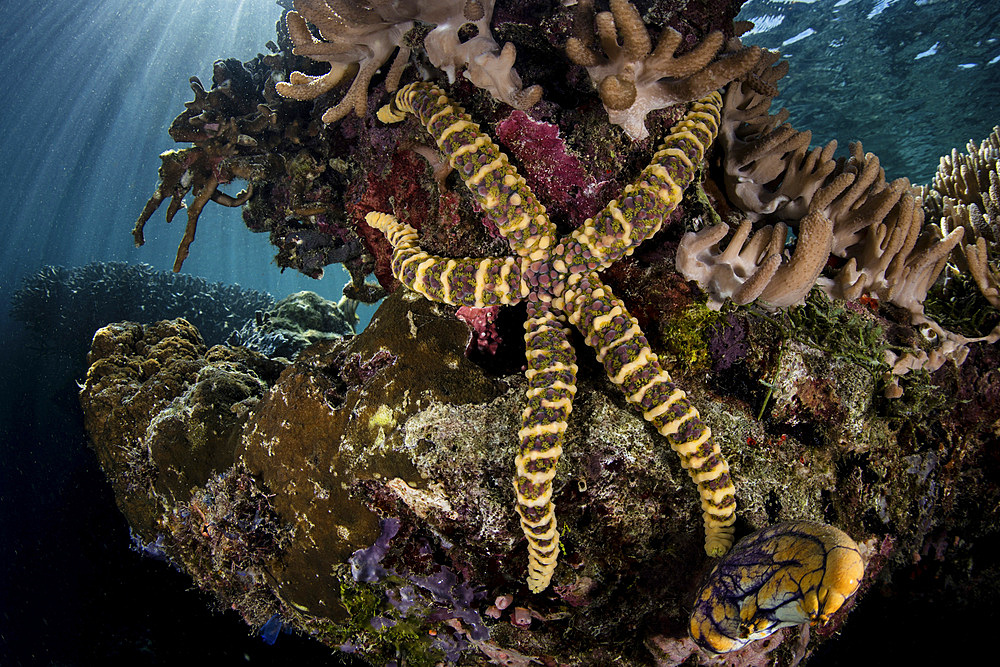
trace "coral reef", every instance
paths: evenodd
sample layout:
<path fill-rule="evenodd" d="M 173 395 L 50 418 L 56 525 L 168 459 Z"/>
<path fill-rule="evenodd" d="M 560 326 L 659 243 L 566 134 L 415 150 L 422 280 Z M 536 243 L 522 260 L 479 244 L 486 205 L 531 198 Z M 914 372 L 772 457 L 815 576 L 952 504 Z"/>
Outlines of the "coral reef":
<path fill-rule="evenodd" d="M 611 0 L 610 11 L 594 14 L 593 0 L 584 0 L 578 3 L 574 35 L 566 44 L 566 55 L 575 63 L 584 67 L 598 90 L 611 122 L 622 127 L 632 140 L 642 140 L 650 135 L 644 123 L 646 116 L 652 111 L 695 100 L 743 76 L 760 59 L 759 47 L 746 47 L 717 56 L 723 47 L 724 35 L 718 30 L 711 32 L 690 51 L 679 56 L 675 54 L 685 38 L 681 33 L 669 26 L 664 29 L 654 49 L 648 30 L 635 6 L 627 0 Z M 604 55 L 596 50 L 595 31 Z"/>
<path fill-rule="evenodd" d="M 527 543 L 509 507 L 516 494 L 507 482 L 527 380 L 517 375 L 494 377 L 462 356 L 471 331 L 443 306 L 401 291 L 384 300 L 370 327 L 351 340 L 317 343 L 284 368 L 249 352 L 218 347 L 207 351 L 187 324 L 109 327 L 97 337 L 82 397 L 89 433 L 139 541 L 160 551 L 259 629 L 278 613 L 282 625 L 378 663 L 401 652 L 414 661 L 452 659 L 459 664 L 485 664 L 500 654 L 572 664 L 646 664 L 667 646 L 685 646 L 692 604 L 712 563 L 706 562 L 682 468 L 660 443 L 660 436 L 624 403 L 594 357 L 581 354 L 578 390 L 553 495 L 560 508 L 563 554 L 546 594 L 533 595 L 523 581 Z M 975 543 L 991 534 L 1000 516 L 970 509 L 997 499 L 995 489 L 977 481 L 995 426 L 984 389 L 941 441 L 938 409 L 897 402 L 889 412 L 877 400 L 878 374 L 805 343 L 786 342 L 780 360 L 749 352 L 729 370 L 772 380 L 771 396 L 783 396 L 765 421 L 756 420 L 764 389 L 742 397 L 736 384 L 719 394 L 702 386 L 696 394 L 728 454 L 741 504 L 739 532 L 745 534 L 788 519 L 834 523 L 857 540 L 867 565 L 862 594 L 939 539 L 941 525 Z M 795 650 L 807 655 L 844 623 L 840 613 L 829 626 L 779 633 L 767 640 L 772 664 L 789 665 Z M 963 365 L 962 386 L 990 387 L 991 357 Z M 779 339 L 764 318 L 744 321 L 748 340 Z M 265 524 L 255 524 L 249 506 L 264 499 Z M 823 438 L 830 424 L 840 424 L 841 437 Z M 754 643 L 733 655 L 763 651 Z"/>
<path fill-rule="evenodd" d="M 453 245 L 455 254 L 464 254 L 477 227 L 467 224 L 477 204 L 466 194 L 449 190 L 447 166 L 435 162 L 434 151 L 405 131 L 383 129 L 375 123 L 369 98 L 379 98 L 409 78 L 429 78 L 456 88 L 488 122 L 499 124 L 498 103 L 531 110 L 531 116 L 509 118 L 499 136 L 525 128 L 535 136 L 544 123 L 557 130 L 565 142 L 549 141 L 524 156 L 525 175 L 541 188 L 539 174 L 554 174 L 550 166 L 567 166 L 581 155 L 602 156 L 596 163 L 580 162 L 575 176 L 551 187 L 562 188 L 552 204 L 584 187 L 588 207 L 600 208 L 603 190 L 627 185 L 642 166 L 626 136 L 608 131 L 607 114 L 600 106 L 567 105 L 565 101 L 593 94 L 583 69 L 565 59 L 564 49 L 574 17 L 574 7 L 540 8 L 529 3 L 463 1 L 398 5 L 310 0 L 282 17 L 271 52 L 242 63 L 233 59 L 216 61 L 210 89 L 193 79 L 194 98 L 170 126 L 173 140 L 193 145 L 163 154 L 160 183 L 135 224 L 134 239 L 141 245 L 147 220 L 168 198 L 167 220 L 187 206 L 188 221 L 174 266 L 179 270 L 193 238 L 200 212 L 209 200 L 232 206 L 245 200 L 242 218 L 252 232 L 267 232 L 277 251 L 276 264 L 318 279 L 328 264 L 342 263 L 352 276 L 345 295 L 372 304 L 385 292 L 364 280 L 375 268 L 384 289 L 392 278 L 383 271 L 386 246 L 359 222 L 369 210 L 386 210 L 385 197 L 426 204 L 395 212 L 420 231 L 425 224 L 441 227 L 439 251 Z M 670 10 L 664 21 L 687 36 L 703 25 L 730 35 L 737 2 L 692 3 Z M 650 116 L 654 134 L 679 119 L 682 109 L 674 108 Z M 248 181 L 244 196 L 223 195 L 218 188 L 234 180 Z M 400 50 L 385 79 L 373 75 L 398 46 Z M 541 80 L 550 86 L 557 102 L 539 102 Z M 502 247 L 476 238 L 477 253 Z M 513 68 L 515 49 L 527 55 L 517 61 L 524 86 Z M 567 200 L 562 204 L 578 225 L 581 219 Z M 422 155 L 430 160 L 435 171 L 421 172 Z M 325 123 L 322 116 L 336 110 L 337 121 Z M 568 212 L 555 209 L 553 218 L 560 222 Z M 408 183 L 406 200 L 397 190 Z M 277 91 L 294 92 L 295 98 L 284 97 Z M 347 93 L 337 91 L 351 79 Z"/>
<path fill-rule="evenodd" d="M 234 332 L 226 341 L 229 345 L 246 347 L 271 358 L 278 356 L 293 359 L 298 352 L 317 341 L 335 339 L 354 334 L 357 321 L 355 313 L 356 303 L 344 298 L 339 304 L 325 299 L 313 292 L 305 291 L 289 295 L 264 312 L 259 311 L 239 330 Z"/>
<path fill-rule="evenodd" d="M 613 383 L 621 386 L 626 397 L 667 440 L 698 487 L 704 511 L 706 553 L 718 557 L 731 546 L 736 507 L 728 466 L 708 427 L 652 353 L 637 322 L 597 275 L 656 233 L 680 200 L 713 140 L 718 127 L 721 98 L 715 93 L 699 101 L 669 135 L 635 184 L 626 187 L 621 205 L 615 199 L 571 235 L 558 238 L 553 224 L 520 175 L 486 135 L 480 134 L 467 114 L 433 86 L 411 84 L 398 93 L 394 103 L 379 113 L 388 122 L 402 121 L 406 112 L 416 115 L 432 135 L 518 257 L 450 259 L 430 256 L 415 244 L 417 231 L 384 213 L 369 213 L 366 221 L 386 234 L 393 247 L 392 272 L 405 286 L 434 301 L 478 308 L 527 302 L 525 329 L 529 379 L 528 406 L 523 413 L 520 452 L 515 460 L 517 509 L 529 545 L 529 587 L 536 593 L 548 587 L 560 550 L 551 488 L 576 390 L 576 359 L 569 340 L 568 322 L 576 326 L 596 352 Z"/>
<path fill-rule="evenodd" d="M 271 295 L 221 283 L 210 283 L 201 278 L 158 271 L 147 265 L 118 262 L 101 262 L 73 268 L 48 266 L 25 278 L 22 287 L 12 296 L 11 315 L 25 324 L 34 337 L 35 344 L 44 349 L 82 362 L 96 330 L 108 323 L 125 320 L 147 324 L 163 319 L 183 317 L 197 327 L 209 344 L 221 343 L 258 312 L 266 310 L 275 304 Z"/>
<path fill-rule="evenodd" d="M 213 83 L 174 124 L 172 137 L 193 143 L 162 185 L 159 202 L 191 185 L 197 201 L 212 185 L 243 174 L 253 187 L 242 213 L 250 230 L 270 233 L 279 265 L 318 277 L 328 263 L 343 262 L 351 275 L 347 297 L 381 304 L 371 325 L 356 336 L 319 341 L 273 360 L 246 349 L 205 348 L 188 324 L 114 325 L 97 336 L 82 400 L 94 447 L 141 544 L 166 556 L 271 641 L 285 628 L 371 661 L 416 664 L 803 664 L 869 605 L 919 579 L 940 598 L 984 610 L 998 591 L 990 553 L 1000 526 L 997 457 L 998 346 L 968 343 L 995 340 L 996 311 L 958 247 L 991 245 L 989 175 L 978 177 L 983 224 L 951 220 L 929 192 L 886 178 L 878 159 L 856 143 L 842 159 L 768 110 L 788 63 L 739 42 L 747 26 L 732 23 L 738 1 L 618 2 L 597 20 L 590 3 L 452 2 L 419 6 L 316 0 L 282 17 L 272 53 L 244 63 L 222 60 Z M 806 537 L 781 538 L 788 521 L 835 526 L 854 539 L 865 571 L 857 592 L 828 623 L 784 628 L 723 656 L 711 656 L 688 635 L 701 589 L 725 618 L 749 624 L 730 646 L 801 616 L 792 608 L 770 616 L 766 599 L 739 617 L 737 592 L 720 590 L 721 572 L 744 576 L 750 561 L 769 568 L 756 544 L 793 546 Z M 712 576 L 685 477 L 694 474 L 711 510 L 731 512 L 732 486 L 741 510 L 723 537 L 753 536 Z M 623 103 L 634 87 L 632 130 L 670 138 L 664 152 L 609 123 L 608 101 Z M 307 341 L 271 330 L 263 315 L 244 340 L 271 355 Z M 719 76 L 735 79 L 695 107 L 654 100 L 661 88 L 682 99 Z M 971 193 L 968 160 L 991 159 L 988 145 L 952 162 L 948 175 Z M 494 88 L 474 78 L 479 64 L 512 74 L 515 48 L 518 77 Z M 716 441 L 729 466 L 716 489 L 707 478 Z M 672 432 L 681 462 L 667 452 L 658 429 Z M 846 599 L 855 583 L 837 581 L 832 590 Z M 523 100 L 543 85 L 546 99 Z M 508 483 L 513 460 L 523 479 Z M 560 508 L 556 548 L 553 504 Z"/>

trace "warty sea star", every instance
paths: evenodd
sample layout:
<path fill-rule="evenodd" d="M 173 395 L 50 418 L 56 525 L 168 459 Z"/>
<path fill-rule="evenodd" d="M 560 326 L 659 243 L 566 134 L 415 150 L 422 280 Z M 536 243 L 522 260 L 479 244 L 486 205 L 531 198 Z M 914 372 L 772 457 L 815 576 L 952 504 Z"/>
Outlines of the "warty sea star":
<path fill-rule="evenodd" d="M 521 525 L 529 545 L 528 586 L 536 593 L 547 588 L 558 561 L 559 540 L 552 498 L 552 486 L 576 387 L 577 366 L 567 322 L 577 326 L 627 400 L 666 437 L 701 493 L 707 554 L 720 557 L 732 545 L 736 503 L 728 465 L 699 414 L 652 353 L 638 323 L 597 275 L 653 235 L 680 200 L 719 129 L 721 98 L 715 91 L 696 103 L 672 131 L 635 183 L 625 188 L 621 204 L 614 200 L 575 231 L 560 238 L 544 209 L 508 160 L 460 107 L 450 102 L 439 88 L 419 81 L 402 88 L 378 116 L 385 122 L 399 122 L 410 112 L 425 126 L 515 253 L 515 257 L 449 258 L 430 255 L 417 246 L 417 231 L 386 213 L 370 212 L 365 220 L 384 233 L 393 246 L 392 271 L 402 284 L 432 300 L 460 306 L 484 307 L 526 301 L 527 406 L 523 411 L 514 485 Z"/>

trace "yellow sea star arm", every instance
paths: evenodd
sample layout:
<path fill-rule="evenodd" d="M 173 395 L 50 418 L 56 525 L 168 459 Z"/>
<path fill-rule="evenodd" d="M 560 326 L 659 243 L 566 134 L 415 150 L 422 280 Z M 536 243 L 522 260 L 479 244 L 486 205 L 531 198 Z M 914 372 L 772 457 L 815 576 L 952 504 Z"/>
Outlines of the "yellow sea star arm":
<path fill-rule="evenodd" d="M 393 274 L 402 284 L 433 301 L 454 305 L 480 308 L 517 303 L 528 294 L 528 288 L 522 279 L 524 260 L 512 257 L 448 258 L 426 253 L 417 244 L 417 233 L 414 228 L 385 213 L 373 212 L 366 216 L 367 223 L 383 232 L 393 247 L 391 266 Z"/>
<path fill-rule="evenodd" d="M 428 83 L 416 82 L 399 89 L 392 104 L 380 110 L 380 118 L 391 121 L 402 120 L 407 112 L 413 114 L 434 138 L 440 150 L 448 156 L 451 166 L 457 171 L 488 217 L 507 240 L 514 252 L 523 257 L 540 258 L 552 244 L 556 231 L 545 210 L 532 193 L 523 179 L 487 135 L 483 134 L 461 107 L 451 102 L 439 88 Z"/>
<path fill-rule="evenodd" d="M 698 488 L 701 498 L 706 535 L 705 548 L 709 555 L 719 557 L 732 545 L 736 510 L 735 491 L 727 463 L 707 426 L 684 392 L 675 386 L 668 372 L 660 366 L 637 323 L 629 314 L 624 305 L 595 274 L 590 274 L 564 294 L 566 311 L 570 322 L 580 329 L 589 345 L 594 348 L 610 379 L 620 387 L 629 402 L 665 437 Z"/>
<path fill-rule="evenodd" d="M 546 304 L 529 301 L 525 330 L 528 390 L 526 407 L 523 412 L 519 452 L 515 460 L 516 470 L 514 485 L 522 528 L 527 538 L 529 551 L 528 582 L 531 591 L 538 592 L 547 587 L 555 568 L 559 550 L 559 537 L 552 499 L 552 482 L 555 476 L 557 463 L 563 449 L 564 436 L 576 389 L 575 383 L 577 368 L 568 330 Z"/>
<path fill-rule="evenodd" d="M 625 188 L 620 200 L 613 200 L 599 213 L 570 235 L 597 263 L 593 268 L 602 269 L 630 254 L 645 240 L 658 232 L 663 222 L 680 202 L 685 189 L 694 179 L 704 155 L 718 133 L 722 99 L 716 91 L 694 103 L 685 118 L 674 126 L 653 158 L 634 183 Z M 572 264 L 575 259 L 572 252 L 567 261 Z"/>

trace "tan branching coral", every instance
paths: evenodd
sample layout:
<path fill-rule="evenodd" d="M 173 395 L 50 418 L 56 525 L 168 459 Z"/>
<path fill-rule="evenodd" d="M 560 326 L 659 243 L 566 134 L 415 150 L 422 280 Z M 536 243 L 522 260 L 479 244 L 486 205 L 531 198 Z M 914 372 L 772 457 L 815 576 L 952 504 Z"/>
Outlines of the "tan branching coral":
<path fill-rule="evenodd" d="M 768 114 L 772 100 L 777 94 L 777 81 L 787 73 L 788 61 L 778 61 L 780 54 L 767 50 L 743 79 L 728 86 L 724 98 L 724 124 L 720 131 L 719 141 L 724 150 L 725 186 L 728 198 L 752 220 L 780 211 L 781 217 L 797 220 L 805 215 L 810 200 L 836 166 L 833 156 L 837 145 L 834 140 L 821 149 L 808 150 L 812 133 L 797 131 L 787 123 L 788 112 L 785 108 L 774 114 Z"/>
<path fill-rule="evenodd" d="M 501 102 L 524 110 L 541 99 L 542 89 L 536 85 L 522 90 L 521 80 L 513 68 L 516 52 L 509 42 L 501 50 L 491 36 L 489 28 L 494 4 L 493 0 L 454 0 L 432 3 L 415 1 L 381 0 L 365 3 L 348 0 L 294 0 L 295 11 L 287 13 L 286 22 L 294 47 L 293 52 L 330 65 L 330 70 L 324 74 L 312 76 L 298 71 L 291 72 L 288 82 L 278 83 L 276 89 L 282 96 L 300 100 L 316 99 L 353 75 L 353 81 L 341 100 L 322 115 L 323 122 L 330 123 L 342 119 L 353 110 L 359 116 L 366 114 L 371 78 L 397 52 L 386 76 L 386 87 L 390 92 L 396 89 L 411 52 L 410 47 L 403 45 L 404 37 L 418 22 L 435 26 L 424 38 L 424 48 L 431 63 L 442 70 L 454 81 L 458 70 L 465 67 L 465 76 L 477 86 L 488 91 Z M 461 39 L 459 30 L 471 24 L 478 33 L 470 39 Z M 309 28 L 310 23 L 317 29 L 319 38 Z"/>
<path fill-rule="evenodd" d="M 990 136 L 977 146 L 972 141 L 967 144 L 967 153 L 961 154 L 956 150 L 942 158 L 930 188 L 922 188 L 917 191 L 925 197 L 925 206 L 933 219 L 938 220 L 943 233 L 959 229 L 965 229 L 965 243 L 961 246 L 962 254 L 958 260 L 973 278 L 984 297 L 995 307 L 1000 308 L 1000 126 L 994 128 Z"/>
<path fill-rule="evenodd" d="M 768 112 L 779 81 L 788 68 L 776 52 L 766 52 L 742 79 L 727 86 L 720 140 L 726 195 L 747 220 L 724 251 L 717 245 L 729 231 L 708 228 L 687 234 L 679 246 L 677 267 L 684 275 L 710 287 L 710 300 L 717 305 L 729 297 L 742 304 L 759 298 L 774 308 L 800 304 L 814 284 L 819 284 L 833 297 L 851 300 L 866 294 L 886 300 L 909 310 L 915 319 L 921 319 L 927 291 L 937 278 L 951 249 L 961 240 L 962 232 L 940 233 L 939 228 L 923 230 L 923 215 L 906 178 L 887 183 L 877 156 L 864 152 L 860 143 L 850 144 L 850 158 L 835 160 L 836 141 L 810 150 L 811 133 L 797 131 L 787 123 L 788 111 Z M 775 255 L 773 250 L 786 225 L 796 233 L 794 246 Z M 838 269 L 826 269 L 831 256 L 843 259 Z"/>
<path fill-rule="evenodd" d="M 276 104 L 267 98 L 273 96 L 267 89 L 261 94 L 248 88 L 249 77 L 239 61 L 223 60 L 215 62 L 212 88 L 208 91 L 197 77 L 191 77 L 190 83 L 195 99 L 184 104 L 187 109 L 172 122 L 169 131 L 174 141 L 194 143 L 192 147 L 162 152 L 158 186 L 146 203 L 133 228 L 133 236 L 136 247 L 144 244 L 144 227 L 164 200 L 170 199 L 165 216 L 169 223 L 181 209 L 187 208 L 187 221 L 173 266 L 175 273 L 180 271 L 195 237 L 199 217 L 209 201 L 229 207 L 242 207 L 254 193 L 251 181 L 261 179 L 275 170 L 264 145 L 286 130 L 278 126 Z M 248 180 L 248 186 L 234 196 L 224 193 L 219 187 L 236 179 Z M 187 206 L 184 199 L 190 193 L 194 196 Z"/>
<path fill-rule="evenodd" d="M 586 68 L 591 79 L 597 87 L 611 122 L 621 126 L 634 141 L 649 136 L 644 121 L 651 111 L 694 100 L 723 86 L 746 73 L 756 62 L 761 54 L 758 47 L 739 48 L 715 58 L 723 47 L 724 37 L 720 31 L 713 31 L 691 51 L 682 55 L 675 55 L 683 40 L 681 33 L 666 27 L 654 49 L 650 35 L 636 7 L 626 0 L 610 0 L 611 11 L 594 14 L 593 0 L 582 0 L 578 5 L 573 37 L 568 40 L 565 51 L 573 62 Z"/>
<path fill-rule="evenodd" d="M 722 224 L 686 234 L 678 247 L 676 263 L 678 269 L 685 277 L 709 288 L 710 303 L 718 307 L 726 296 L 741 305 L 759 299 L 774 307 L 785 307 L 801 303 L 818 279 L 830 256 L 834 237 L 834 223 L 830 217 L 831 211 L 844 205 L 838 197 L 851 183 L 851 177 L 842 175 L 823 188 L 812 201 L 809 212 L 798 224 L 798 237 L 793 251 L 786 257 L 785 250 L 788 226 L 781 221 L 758 228 L 751 237 L 752 222 L 745 218 L 724 251 L 716 245 L 728 233 L 728 225 Z"/>
<path fill-rule="evenodd" d="M 367 91 L 372 77 L 396 50 L 403 36 L 412 26 L 412 22 L 386 23 L 372 11 L 367 13 L 344 2 L 329 3 L 316 0 L 296 0 L 296 10 L 286 14 L 286 23 L 290 37 L 295 46 L 293 52 L 330 65 L 330 70 L 325 74 L 313 76 L 297 71 L 290 72 L 289 81 L 276 83 L 276 90 L 282 96 L 299 100 L 310 100 L 329 92 L 353 71 L 354 77 L 352 84 L 339 103 L 323 112 L 322 121 L 332 123 L 344 117 L 353 109 L 360 117 L 367 112 Z M 314 37 L 307 24 L 307 20 L 315 25 L 326 41 Z M 409 50 L 402 47 L 397 55 L 397 62 L 404 62 L 409 56 Z M 343 18 L 330 4 L 338 6 L 348 18 Z M 390 70 L 398 69 L 395 61 Z"/>
<path fill-rule="evenodd" d="M 678 247 L 676 266 L 686 278 L 697 281 L 709 294 L 709 305 L 719 307 L 728 298 L 741 305 L 757 300 L 774 309 L 800 304 L 815 284 L 833 298 L 853 300 L 866 295 L 908 310 L 911 325 L 918 326 L 936 347 L 932 354 L 903 354 L 888 360 L 897 374 L 919 367 L 933 370 L 949 358 L 961 364 L 970 341 L 995 341 L 999 334 L 975 340 L 946 330 L 924 314 L 924 302 L 955 248 L 973 228 L 988 228 L 976 204 L 958 203 L 957 193 L 989 192 L 990 174 L 971 176 L 973 169 L 955 155 L 947 162 L 949 173 L 962 175 L 952 179 L 952 197 L 938 206 L 973 211 L 957 221 L 925 225 L 919 190 L 914 192 L 905 178 L 888 183 L 877 157 L 864 151 L 860 143 L 851 143 L 849 158 L 834 159 L 835 141 L 821 148 L 809 148 L 810 132 L 799 132 L 786 123 L 788 112 L 768 113 L 777 82 L 788 68 L 768 52 L 746 76 L 730 85 L 726 91 L 720 136 L 725 194 L 744 218 L 731 239 L 728 225 L 709 226 L 686 234 Z M 965 247 L 972 276 L 983 272 L 971 265 L 981 262 L 976 253 L 989 242 L 983 239 Z"/>
<path fill-rule="evenodd" d="M 718 306 L 728 297 L 741 305 L 759 299 L 774 308 L 802 304 L 812 285 L 820 284 L 832 297 L 852 300 L 866 294 L 890 301 L 919 317 L 927 291 L 937 278 L 951 249 L 961 240 L 961 231 L 944 237 L 936 230 L 923 231 L 923 215 L 904 178 L 887 184 L 876 156 L 864 153 L 860 143 L 852 143 L 850 159 L 837 162 L 831 159 L 832 145 L 807 152 L 803 146 L 788 157 L 786 173 L 775 176 L 779 185 L 774 191 L 759 187 L 754 191 L 770 195 L 779 190 L 789 194 L 782 199 L 766 196 L 744 199 L 739 206 L 758 201 L 760 208 L 745 210 L 747 218 L 724 250 L 719 245 L 729 230 L 710 227 L 685 235 L 678 249 L 677 266 L 684 276 L 708 287 L 711 303 Z M 795 230 L 795 244 L 789 251 L 784 248 L 787 227 Z M 845 259 L 838 269 L 827 269 L 831 256 Z M 801 184 L 801 194 L 796 195 L 787 184 Z M 751 220 L 768 221 L 754 229 Z M 826 268 L 829 276 L 820 276 Z"/>

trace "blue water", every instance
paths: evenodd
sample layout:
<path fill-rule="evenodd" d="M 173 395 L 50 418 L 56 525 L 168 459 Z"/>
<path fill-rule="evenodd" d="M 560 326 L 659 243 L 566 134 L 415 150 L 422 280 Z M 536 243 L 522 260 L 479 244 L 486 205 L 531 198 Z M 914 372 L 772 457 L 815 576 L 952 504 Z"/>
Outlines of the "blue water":
<path fill-rule="evenodd" d="M 171 266 L 184 221 L 163 224 L 163 208 L 149 221 L 144 248 L 134 249 L 130 229 L 157 182 L 158 153 L 176 147 L 166 129 L 192 95 L 187 80 L 194 74 L 209 83 L 213 60 L 227 56 L 250 60 L 271 39 L 282 8 L 267 0 L 0 0 L 0 67 L 4 83 L 0 165 L 0 335 L 6 349 L 0 365 L 0 569 L 0 664 L 91 664 L 94 657 L 109 665 L 122 656 L 138 664 L 168 664 L 214 645 L 227 647 L 212 655 L 221 665 L 259 659 L 264 645 L 234 618 L 206 613 L 206 598 L 188 590 L 190 580 L 128 550 L 128 532 L 85 444 L 75 408 L 73 378 L 58 361 L 31 355 L 21 324 L 10 320 L 7 304 L 23 278 L 47 264 L 78 266 L 95 261 L 145 262 L 165 271 Z M 865 149 L 879 155 L 890 178 L 907 175 L 915 182 L 928 182 L 941 155 L 985 136 L 1000 117 L 1000 2 L 952 0 L 748 0 L 741 16 L 759 24 L 744 42 L 780 49 L 792 63 L 777 104 L 789 107 L 794 127 L 813 130 L 814 143 L 862 139 Z M 306 288 L 337 300 L 346 274 L 332 266 L 320 282 L 275 267 L 267 237 L 248 233 L 237 210 L 209 204 L 203 214 L 184 272 L 281 296 Z M 282 635 L 273 650 L 288 659 L 295 639 Z"/>
<path fill-rule="evenodd" d="M 862 140 L 864 150 L 878 155 L 889 179 L 908 177 L 912 183 L 929 183 L 941 156 L 971 140 L 982 141 L 1000 121 L 1000 1 L 987 0 L 751 0 L 744 4 L 739 18 L 753 21 L 757 27 L 743 41 L 780 51 L 790 63 L 789 74 L 779 82 L 780 94 L 775 104 L 788 108 L 794 128 L 812 131 L 814 146 L 836 139 L 842 155 L 849 141 Z"/>

